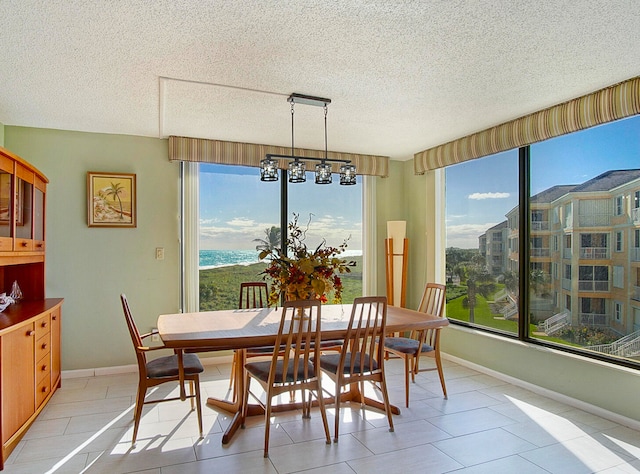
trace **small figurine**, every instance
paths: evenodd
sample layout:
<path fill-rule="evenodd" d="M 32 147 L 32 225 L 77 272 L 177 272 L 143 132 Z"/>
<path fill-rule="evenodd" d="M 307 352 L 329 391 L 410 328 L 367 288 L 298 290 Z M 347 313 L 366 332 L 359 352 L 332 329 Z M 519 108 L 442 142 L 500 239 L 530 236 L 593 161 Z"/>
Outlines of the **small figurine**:
<path fill-rule="evenodd" d="M 15 280 L 12 285 L 12 288 L 10 293 L 10 297 L 15 301 L 17 301 L 23 297 L 22 291 L 21 290 L 18 284 L 17 280 Z"/>

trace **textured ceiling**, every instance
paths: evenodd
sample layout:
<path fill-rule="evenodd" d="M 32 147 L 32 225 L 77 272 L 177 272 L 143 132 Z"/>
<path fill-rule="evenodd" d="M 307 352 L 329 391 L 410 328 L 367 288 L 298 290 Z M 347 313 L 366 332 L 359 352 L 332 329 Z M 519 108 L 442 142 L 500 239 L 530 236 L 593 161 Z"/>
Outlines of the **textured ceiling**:
<path fill-rule="evenodd" d="M 315 1 L 293 0 L 0 0 L 0 123 L 10 125 L 160 137 L 176 135 L 291 146 L 291 117 L 287 96 L 294 92 L 330 98 L 328 113 L 328 146 L 330 150 L 383 155 L 399 160 L 410 159 L 416 152 L 613 84 L 640 75 L 640 9 L 637 0 L 494 1 L 327 0 Z M 297 104 L 295 111 L 296 146 L 324 149 L 323 109 Z"/>

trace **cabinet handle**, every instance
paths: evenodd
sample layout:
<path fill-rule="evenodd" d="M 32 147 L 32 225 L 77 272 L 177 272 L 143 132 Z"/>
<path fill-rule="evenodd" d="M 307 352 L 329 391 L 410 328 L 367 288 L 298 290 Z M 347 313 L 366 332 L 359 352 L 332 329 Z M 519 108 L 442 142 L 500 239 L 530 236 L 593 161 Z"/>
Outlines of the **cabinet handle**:
<path fill-rule="evenodd" d="M 42 248 L 43 246 L 43 244 L 41 243 L 37 243 L 36 246 L 38 248 Z"/>
<path fill-rule="evenodd" d="M 44 393 L 47 393 L 48 392 L 48 388 L 49 387 L 43 386 L 41 390 L 43 394 Z"/>
<path fill-rule="evenodd" d="M 27 242 L 23 241 L 21 244 L 22 247 L 26 247 L 28 246 Z"/>
<path fill-rule="evenodd" d="M 57 315 L 52 315 L 52 320 L 57 320 Z"/>
<path fill-rule="evenodd" d="M 42 322 L 41 325 L 42 328 L 46 328 L 48 324 L 47 322 Z"/>
<path fill-rule="evenodd" d="M 42 365 L 41 371 L 44 372 L 46 371 L 48 367 L 46 366 L 48 365 Z"/>
<path fill-rule="evenodd" d="M 46 349 L 47 347 L 47 343 L 43 343 L 41 347 L 43 348 L 41 349 Z"/>
<path fill-rule="evenodd" d="M 29 336 L 33 336 L 35 335 L 35 331 L 31 330 L 27 331 L 26 335 Z"/>

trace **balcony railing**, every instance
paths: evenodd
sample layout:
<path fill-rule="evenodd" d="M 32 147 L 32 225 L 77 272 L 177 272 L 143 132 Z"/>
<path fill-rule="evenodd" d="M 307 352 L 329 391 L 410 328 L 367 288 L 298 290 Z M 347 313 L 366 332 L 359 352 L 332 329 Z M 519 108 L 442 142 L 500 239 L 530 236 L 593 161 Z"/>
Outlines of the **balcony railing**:
<path fill-rule="evenodd" d="M 549 230 L 549 222 L 547 221 L 534 221 L 532 222 L 531 223 L 531 231 L 545 231 Z"/>
<path fill-rule="evenodd" d="M 609 248 L 587 247 L 580 247 L 580 259 L 609 259 Z"/>
<path fill-rule="evenodd" d="M 640 286 L 634 286 L 633 288 L 633 292 L 631 297 L 633 300 L 640 301 Z"/>
<path fill-rule="evenodd" d="M 571 291 L 571 288 L 572 284 L 571 283 L 571 279 L 563 278 L 562 281 L 562 289 Z"/>
<path fill-rule="evenodd" d="M 640 248 L 638 247 L 632 247 L 631 250 L 631 261 L 638 262 L 640 261 Z"/>
<path fill-rule="evenodd" d="M 596 292 L 610 292 L 610 283 L 611 282 L 607 281 L 579 280 L 579 291 Z"/>
<path fill-rule="evenodd" d="M 639 224 L 640 222 L 640 208 L 636 208 L 631 211 L 631 216 L 634 223 L 635 224 Z"/>
<path fill-rule="evenodd" d="M 580 313 L 580 324 L 584 326 L 597 327 L 609 327 L 609 316 L 605 314 Z"/>
<path fill-rule="evenodd" d="M 572 249 L 570 248 L 567 248 L 563 249 L 563 258 L 566 259 L 571 259 L 572 257 Z"/>
<path fill-rule="evenodd" d="M 548 248 L 539 248 L 535 247 L 537 248 L 531 248 L 530 251 L 530 255 L 533 257 L 549 257 L 550 255 L 550 249 Z"/>
<path fill-rule="evenodd" d="M 611 214 L 587 214 L 579 216 L 579 227 L 592 227 L 609 226 L 611 221 Z"/>

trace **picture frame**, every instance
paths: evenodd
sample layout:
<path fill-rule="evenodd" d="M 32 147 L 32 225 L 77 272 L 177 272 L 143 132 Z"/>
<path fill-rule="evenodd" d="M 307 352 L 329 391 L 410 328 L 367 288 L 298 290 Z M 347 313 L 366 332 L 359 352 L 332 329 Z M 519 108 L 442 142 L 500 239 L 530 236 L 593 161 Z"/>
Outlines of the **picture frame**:
<path fill-rule="evenodd" d="M 88 227 L 112 227 L 133 228 L 137 226 L 136 209 L 137 205 L 136 184 L 136 175 L 128 173 L 95 172 L 89 171 L 87 175 L 87 193 Z"/>

